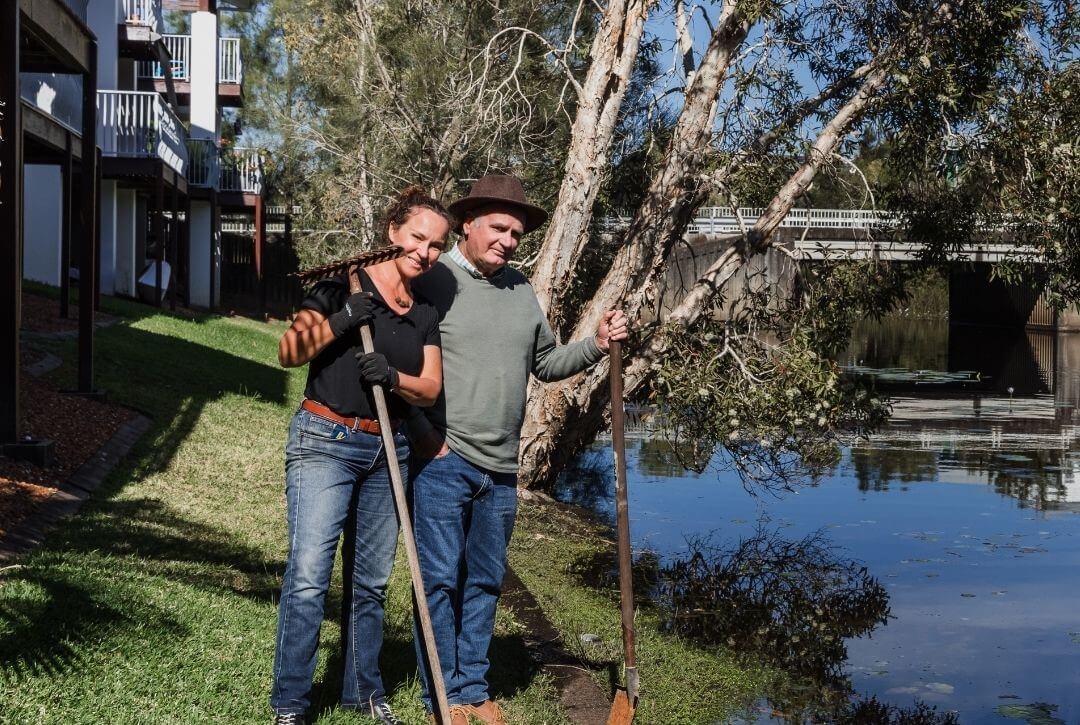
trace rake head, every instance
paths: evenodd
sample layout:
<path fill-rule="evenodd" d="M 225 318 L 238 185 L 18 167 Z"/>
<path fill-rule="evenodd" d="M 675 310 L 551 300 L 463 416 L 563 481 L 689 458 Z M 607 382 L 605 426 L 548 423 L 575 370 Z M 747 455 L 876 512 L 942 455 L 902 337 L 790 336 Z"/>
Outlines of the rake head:
<path fill-rule="evenodd" d="M 341 276 L 352 269 L 372 266 L 401 256 L 404 251 L 400 246 L 390 245 L 364 252 L 356 256 L 294 273 L 306 286 L 324 279 Z"/>

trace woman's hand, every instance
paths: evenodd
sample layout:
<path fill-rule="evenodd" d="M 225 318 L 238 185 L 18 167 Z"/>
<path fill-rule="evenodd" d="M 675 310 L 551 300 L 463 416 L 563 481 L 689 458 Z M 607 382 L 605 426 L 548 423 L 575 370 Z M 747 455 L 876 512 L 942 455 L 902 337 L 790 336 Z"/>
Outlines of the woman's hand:
<path fill-rule="evenodd" d="M 395 389 L 399 386 L 400 377 L 397 369 L 390 365 L 385 355 L 376 352 L 366 353 L 361 352 L 355 355 L 361 378 L 364 382 L 374 385 L 381 385 L 390 389 Z"/>

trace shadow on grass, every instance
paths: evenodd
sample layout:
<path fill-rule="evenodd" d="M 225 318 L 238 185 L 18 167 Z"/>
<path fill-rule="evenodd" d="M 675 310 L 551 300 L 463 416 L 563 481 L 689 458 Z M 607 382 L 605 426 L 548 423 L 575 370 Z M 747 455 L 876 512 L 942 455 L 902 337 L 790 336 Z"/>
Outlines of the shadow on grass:
<path fill-rule="evenodd" d="M 225 396 L 242 395 L 285 406 L 288 392 L 287 371 L 227 351 L 257 349 L 268 336 L 245 330 L 194 328 L 182 319 L 161 317 L 158 332 L 122 324 L 99 331 L 96 337 L 96 384 L 110 392 L 110 399 L 145 412 L 155 423 L 120 468 L 108 477 L 85 510 L 50 533 L 42 550 L 31 554 L 20 567 L 0 578 L 0 668 L 10 671 L 51 673 L 61 671 L 79 658 L 81 649 L 107 637 L 147 627 L 150 618 L 155 637 L 183 633 L 183 624 L 162 619 L 137 588 L 119 596 L 113 586 L 141 575 L 161 577 L 208 591 L 229 590 L 264 602 L 276 598 L 283 563 L 239 542 L 230 532 L 179 516 L 163 501 L 147 498 L 120 500 L 112 497 L 130 483 L 169 467 L 182 443 L 191 434 L 207 405 Z M 74 378 L 75 341 L 68 341 L 59 350 L 66 363 L 57 378 Z M 123 303 L 145 313 L 144 318 L 158 313 L 149 308 Z M 114 573 L 99 567 L 123 567 Z M 204 337 L 217 347 L 195 341 Z"/>

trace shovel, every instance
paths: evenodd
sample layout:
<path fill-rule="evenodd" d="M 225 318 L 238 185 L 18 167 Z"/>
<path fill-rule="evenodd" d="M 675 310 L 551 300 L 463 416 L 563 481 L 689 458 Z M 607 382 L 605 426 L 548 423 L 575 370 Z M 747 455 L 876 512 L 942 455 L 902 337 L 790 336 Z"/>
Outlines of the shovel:
<path fill-rule="evenodd" d="M 451 722 L 445 686 L 437 651 L 420 568 L 413 530 L 410 519 L 404 485 L 399 467 L 386 399 L 386 392 L 381 385 L 373 385 L 372 389 L 396 507 L 406 549 L 412 585 L 417 604 L 425 648 L 435 688 L 435 700 L 441 724 L 447 725 Z M 358 269 L 397 258 L 403 251 L 400 247 L 390 246 L 369 251 L 356 257 L 302 272 L 298 275 L 302 280 L 311 281 L 338 274 L 344 270 L 348 271 L 350 293 L 354 294 L 362 291 Z M 371 326 L 367 323 L 359 328 L 364 351 L 369 353 L 374 350 Z"/>
<path fill-rule="evenodd" d="M 620 341 L 611 341 L 609 350 L 610 368 L 610 393 L 612 420 L 612 440 L 615 465 L 616 485 L 617 548 L 619 572 L 622 632 L 624 651 L 625 689 L 617 689 L 606 725 L 629 725 L 633 720 L 638 702 L 639 680 L 636 664 L 631 550 L 626 479 L 622 358 L 622 346 Z"/>

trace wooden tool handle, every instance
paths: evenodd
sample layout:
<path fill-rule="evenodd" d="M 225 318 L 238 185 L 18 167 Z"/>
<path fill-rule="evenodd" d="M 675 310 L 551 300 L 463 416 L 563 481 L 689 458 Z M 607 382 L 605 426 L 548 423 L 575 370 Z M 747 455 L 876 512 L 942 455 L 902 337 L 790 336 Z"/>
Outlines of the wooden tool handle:
<path fill-rule="evenodd" d="M 617 539 L 622 629 L 628 694 L 632 702 L 636 701 L 637 687 L 631 545 L 629 522 L 625 455 L 622 350 L 621 342 L 612 340 L 609 344 L 610 374 L 610 390 L 612 421 L 612 440 L 615 466 Z"/>
<path fill-rule="evenodd" d="M 371 385 L 374 399 L 396 507 L 406 549 L 408 564 L 430 670 L 435 690 L 435 699 L 441 723 L 449 725 L 451 721 L 444 680 L 438 654 L 412 527 L 404 486 L 398 461 L 386 398 L 386 392 L 381 385 Z M 364 352 L 374 352 L 374 347 L 371 326 L 366 324 L 359 327 Z M 353 294 L 361 290 L 357 267 L 352 267 L 349 274 L 350 290 Z"/>

